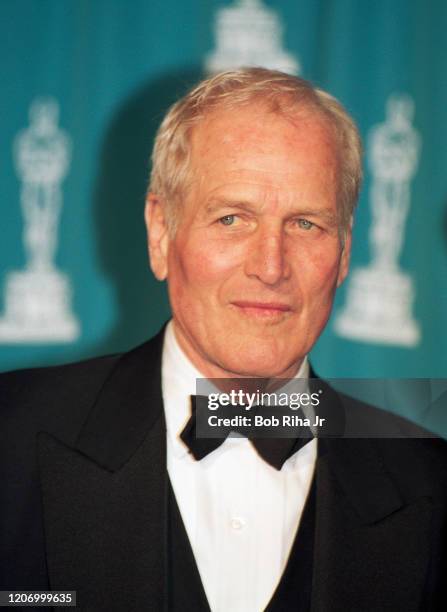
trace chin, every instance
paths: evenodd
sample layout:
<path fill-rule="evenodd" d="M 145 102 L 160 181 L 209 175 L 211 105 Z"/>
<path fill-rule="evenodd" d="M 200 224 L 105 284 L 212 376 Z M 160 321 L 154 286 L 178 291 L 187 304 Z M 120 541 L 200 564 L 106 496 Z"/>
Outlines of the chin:
<path fill-rule="evenodd" d="M 235 377 L 270 378 L 279 377 L 290 368 L 290 363 L 286 361 L 282 362 L 276 359 L 273 359 L 273 355 L 266 356 L 262 359 L 256 358 L 252 355 L 246 356 L 240 353 L 237 358 L 228 363 L 228 359 L 222 366 L 226 371 L 233 372 Z"/>

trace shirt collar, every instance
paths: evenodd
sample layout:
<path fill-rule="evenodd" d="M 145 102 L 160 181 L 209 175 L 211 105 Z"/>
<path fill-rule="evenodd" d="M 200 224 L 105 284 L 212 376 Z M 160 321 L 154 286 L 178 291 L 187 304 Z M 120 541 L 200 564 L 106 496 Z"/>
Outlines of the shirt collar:
<path fill-rule="evenodd" d="M 191 403 L 190 396 L 196 394 L 196 380 L 203 377 L 199 370 L 195 367 L 182 350 L 175 335 L 173 322 L 171 319 L 166 328 L 162 356 L 162 392 L 167 430 L 168 442 L 173 453 L 180 459 L 189 453 L 186 447 L 179 437 L 191 415 Z M 306 384 L 309 376 L 309 363 L 306 355 L 294 379 L 302 379 Z M 287 387 L 291 382 L 282 387 L 280 391 L 287 391 Z"/>

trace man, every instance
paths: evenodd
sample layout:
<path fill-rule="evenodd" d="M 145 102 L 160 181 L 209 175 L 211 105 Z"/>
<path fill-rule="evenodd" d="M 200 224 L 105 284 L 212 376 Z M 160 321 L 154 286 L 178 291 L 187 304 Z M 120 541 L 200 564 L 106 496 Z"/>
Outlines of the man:
<path fill-rule="evenodd" d="M 191 407 L 197 378 L 228 380 L 241 379 L 299 379 L 311 386 L 307 355 L 327 323 L 336 289 L 348 272 L 352 221 L 361 176 L 359 136 L 352 121 L 337 101 L 303 80 L 265 69 L 247 69 L 215 76 L 202 83 L 170 109 L 159 130 L 154 149 L 151 185 L 146 207 L 150 264 L 156 277 L 168 283 L 173 319 L 157 337 L 129 353 L 62 367 L 8 374 L 1 381 L 3 431 L 7 431 L 2 458 L 2 589 L 77 590 L 80 610 L 216 610 L 220 611 L 291 610 L 436 610 L 447 602 L 443 590 L 447 457 L 445 443 L 432 439 L 312 439 L 305 444 L 289 440 L 286 453 L 275 443 L 265 448 L 244 437 L 227 438 L 207 452 L 197 446 Z M 347 424 L 371 420 L 378 411 L 332 393 L 331 413 L 342 412 Z M 403 423 L 389 416 L 385 431 L 396 433 Z"/>

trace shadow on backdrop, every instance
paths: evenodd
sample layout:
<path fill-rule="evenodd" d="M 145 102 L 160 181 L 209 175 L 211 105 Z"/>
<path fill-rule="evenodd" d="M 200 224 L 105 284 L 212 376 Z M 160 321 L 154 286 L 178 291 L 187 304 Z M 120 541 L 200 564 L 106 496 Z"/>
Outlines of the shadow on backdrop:
<path fill-rule="evenodd" d="M 119 352 L 144 341 L 154 334 L 168 318 L 170 313 L 165 282 L 161 283 L 154 278 L 148 264 L 146 237 L 143 215 L 145 196 L 150 168 L 149 160 L 156 131 L 168 107 L 204 76 L 201 68 L 185 68 L 165 75 L 146 84 L 125 101 L 113 119 L 107 131 L 102 145 L 99 171 L 95 187 L 94 204 L 94 221 L 97 249 L 97 258 L 102 271 L 115 290 L 118 311 L 115 323 L 109 334 L 100 343 L 88 349 L 89 354 L 101 354 Z"/>

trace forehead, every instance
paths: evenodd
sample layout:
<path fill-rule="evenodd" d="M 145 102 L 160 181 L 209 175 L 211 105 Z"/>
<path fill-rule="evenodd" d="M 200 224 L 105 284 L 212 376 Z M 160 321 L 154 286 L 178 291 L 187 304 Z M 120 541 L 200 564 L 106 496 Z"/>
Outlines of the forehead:
<path fill-rule="evenodd" d="M 326 162 L 332 166 L 337 155 L 337 144 L 334 130 L 327 117 L 314 110 L 305 109 L 292 115 L 285 115 L 269 111 L 259 105 L 230 110 L 226 109 L 211 111 L 194 129 L 191 136 L 191 164 L 194 171 L 209 171 L 217 166 L 222 167 L 229 171 L 241 169 L 241 164 L 250 169 L 252 159 L 254 167 L 265 166 L 273 171 L 294 172 L 298 158 L 307 158 L 310 163 L 314 159 L 320 166 Z"/>
<path fill-rule="evenodd" d="M 313 110 L 305 110 L 290 116 L 270 112 L 258 105 L 236 109 L 215 111 L 208 114 L 192 133 L 189 181 L 195 198 L 200 195 L 208 197 L 217 190 L 233 188 L 239 183 L 246 190 L 269 192 L 275 191 L 278 197 L 283 198 L 288 194 L 295 197 L 305 191 L 308 199 L 324 193 L 336 198 L 339 164 L 335 132 L 327 117 Z"/>

